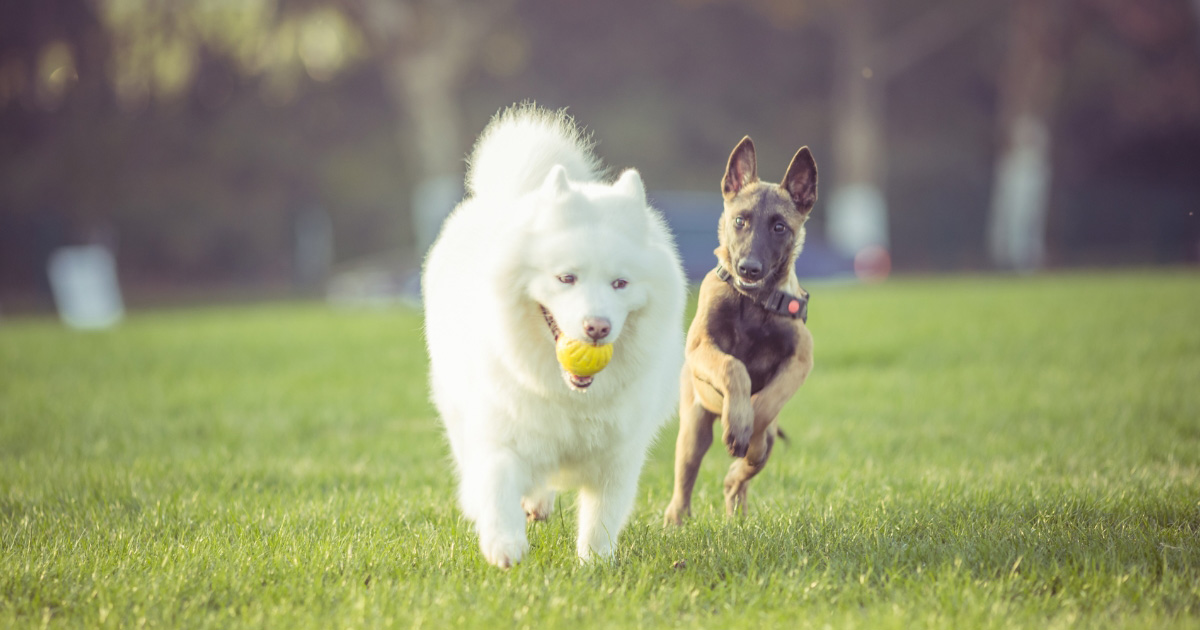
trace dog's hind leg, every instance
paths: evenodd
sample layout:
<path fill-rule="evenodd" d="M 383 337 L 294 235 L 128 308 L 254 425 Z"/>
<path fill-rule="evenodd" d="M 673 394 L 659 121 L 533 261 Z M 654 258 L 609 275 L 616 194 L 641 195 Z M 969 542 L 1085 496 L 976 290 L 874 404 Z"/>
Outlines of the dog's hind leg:
<path fill-rule="evenodd" d="M 732 516 L 739 513 L 745 514 L 749 481 L 765 467 L 774 443 L 776 434 L 776 427 L 773 422 L 752 437 L 746 456 L 733 462 L 725 479 L 724 492 L 727 515 Z"/>
<path fill-rule="evenodd" d="M 699 467 L 713 440 L 713 423 L 717 415 L 706 410 L 700 401 L 696 399 L 690 371 L 685 366 L 681 384 L 680 424 L 675 453 L 675 476 L 673 496 L 664 514 L 664 526 L 681 525 L 684 518 L 691 516 L 690 502 Z"/>
<path fill-rule="evenodd" d="M 544 521 L 550 514 L 554 506 L 554 502 L 556 494 L 554 490 L 545 486 L 535 488 L 522 497 L 521 504 L 526 514 L 528 521 Z"/>

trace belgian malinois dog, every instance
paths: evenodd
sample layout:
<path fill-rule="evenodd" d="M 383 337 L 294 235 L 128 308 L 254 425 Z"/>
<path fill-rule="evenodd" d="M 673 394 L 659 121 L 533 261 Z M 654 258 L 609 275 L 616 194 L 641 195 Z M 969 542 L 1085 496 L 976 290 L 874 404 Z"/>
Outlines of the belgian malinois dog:
<path fill-rule="evenodd" d="M 723 483 L 727 514 L 745 513 L 748 482 L 764 468 L 778 434 L 777 415 L 812 370 L 812 338 L 806 326 L 808 295 L 801 287 L 795 273 L 795 262 L 805 241 L 805 225 L 817 198 L 817 167 L 808 147 L 798 150 L 779 185 L 758 180 L 754 144 L 748 135 L 732 151 L 722 183 L 724 209 L 718 228 L 717 268 L 707 274 L 701 285 L 697 312 L 687 334 L 685 363 L 681 376 L 680 425 L 675 454 L 675 479 L 673 497 L 665 512 L 664 524 L 679 524 L 691 514 L 690 501 L 698 469 L 712 442 L 714 419 L 721 418 L 724 445 L 735 459 Z"/>

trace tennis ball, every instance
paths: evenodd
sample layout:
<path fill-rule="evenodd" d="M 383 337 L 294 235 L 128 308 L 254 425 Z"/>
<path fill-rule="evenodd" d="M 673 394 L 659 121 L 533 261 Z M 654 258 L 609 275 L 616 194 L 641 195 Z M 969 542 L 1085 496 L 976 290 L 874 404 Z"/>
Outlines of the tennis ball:
<path fill-rule="evenodd" d="M 613 352 L 613 344 L 606 344 L 598 346 L 571 338 L 563 333 L 556 343 L 556 355 L 559 362 L 567 372 L 577 376 L 591 376 L 603 370 L 611 360 Z"/>

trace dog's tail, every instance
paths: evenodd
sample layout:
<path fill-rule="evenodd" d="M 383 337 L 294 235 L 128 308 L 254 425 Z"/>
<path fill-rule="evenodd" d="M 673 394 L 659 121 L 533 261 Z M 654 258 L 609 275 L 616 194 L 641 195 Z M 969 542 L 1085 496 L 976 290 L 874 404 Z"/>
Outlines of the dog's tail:
<path fill-rule="evenodd" d="M 591 140 L 563 110 L 551 111 L 527 102 L 507 108 L 496 115 L 481 135 L 472 153 L 466 183 L 468 192 L 475 196 L 489 196 L 495 198 L 514 198 L 538 188 L 554 165 L 562 165 L 572 181 L 595 181 L 600 175 L 600 163 L 593 153 Z"/>

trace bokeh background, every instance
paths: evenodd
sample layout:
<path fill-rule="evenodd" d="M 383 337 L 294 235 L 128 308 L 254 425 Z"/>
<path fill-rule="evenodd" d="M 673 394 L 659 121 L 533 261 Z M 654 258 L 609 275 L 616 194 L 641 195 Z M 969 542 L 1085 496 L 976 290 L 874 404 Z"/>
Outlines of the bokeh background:
<path fill-rule="evenodd" d="M 0 3 L 0 312 L 50 308 L 47 262 L 59 247 L 98 243 L 113 253 L 126 302 L 138 304 L 304 294 L 370 302 L 414 295 L 413 273 L 444 212 L 460 197 L 464 160 L 475 137 L 497 110 L 524 99 L 568 111 L 595 133 L 600 154 L 613 169 L 636 166 L 677 230 L 692 274 L 710 266 L 720 180 L 729 151 L 744 134 L 756 139 L 762 177 L 777 182 L 798 146 L 810 145 L 821 168 L 821 197 L 812 221 L 801 276 L 854 274 L 909 273 L 1197 264 L 1200 244 L 1200 0 L 608 0 L 600 3 L 533 0 L 16 0 Z"/>

